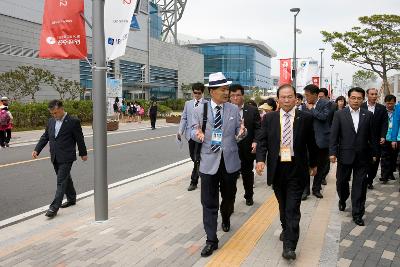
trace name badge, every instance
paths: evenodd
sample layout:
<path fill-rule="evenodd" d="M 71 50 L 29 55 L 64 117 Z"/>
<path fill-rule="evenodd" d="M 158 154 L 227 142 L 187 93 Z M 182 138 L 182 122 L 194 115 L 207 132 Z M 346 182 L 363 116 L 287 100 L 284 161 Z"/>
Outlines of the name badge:
<path fill-rule="evenodd" d="M 392 128 L 392 122 L 389 123 L 389 128 Z"/>
<path fill-rule="evenodd" d="M 291 160 L 291 148 L 289 147 L 283 146 L 280 148 L 281 162 L 291 162 L 292 158 Z"/>
<path fill-rule="evenodd" d="M 212 132 L 211 145 L 217 145 L 221 146 L 222 144 L 222 130 L 220 129 L 214 129 Z"/>

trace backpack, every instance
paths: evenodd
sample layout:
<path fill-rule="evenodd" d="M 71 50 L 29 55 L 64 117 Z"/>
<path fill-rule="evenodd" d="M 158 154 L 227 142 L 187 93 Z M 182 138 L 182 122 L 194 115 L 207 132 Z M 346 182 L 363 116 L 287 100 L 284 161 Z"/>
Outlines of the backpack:
<path fill-rule="evenodd" d="M 6 110 L 1 110 L 0 113 L 0 126 L 8 126 L 10 122 L 11 119 L 10 116 Z"/>
<path fill-rule="evenodd" d="M 145 111 L 143 107 L 141 107 L 139 111 L 139 115 L 144 115 Z"/>

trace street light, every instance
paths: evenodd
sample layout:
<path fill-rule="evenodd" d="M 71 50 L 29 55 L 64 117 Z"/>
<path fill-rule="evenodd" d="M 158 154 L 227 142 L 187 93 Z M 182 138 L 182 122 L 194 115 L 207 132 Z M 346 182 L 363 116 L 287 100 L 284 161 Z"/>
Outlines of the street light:
<path fill-rule="evenodd" d="M 293 83 L 293 87 L 296 89 L 297 67 L 296 49 L 296 35 L 297 31 L 296 24 L 296 18 L 300 11 L 300 8 L 292 8 L 291 7 L 290 12 L 296 13 L 294 15 L 294 45 L 293 60 L 292 73 Z"/>
<path fill-rule="evenodd" d="M 333 80 L 332 76 L 333 72 L 334 64 L 332 64 L 330 65 L 331 69 L 331 74 L 330 83 L 331 95 L 333 95 Z"/>
<path fill-rule="evenodd" d="M 326 48 L 319 48 L 319 51 L 321 51 L 320 69 L 320 83 L 319 87 L 322 88 L 323 70 L 323 53 L 325 49 Z"/>

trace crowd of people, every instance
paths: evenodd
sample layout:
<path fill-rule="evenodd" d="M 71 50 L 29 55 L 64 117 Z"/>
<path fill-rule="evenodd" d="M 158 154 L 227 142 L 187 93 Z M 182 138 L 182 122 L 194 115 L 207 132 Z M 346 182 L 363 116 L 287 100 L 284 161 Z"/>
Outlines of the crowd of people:
<path fill-rule="evenodd" d="M 339 199 L 338 210 L 345 211 L 347 200 L 351 195 L 351 211 L 354 223 L 363 227 L 367 189 L 374 190 L 374 180 L 381 164 L 381 176 L 379 180 L 384 183 L 395 179 L 394 174 L 398 165 L 397 161 L 400 138 L 400 104 L 396 104 L 396 96 L 388 95 L 384 98 L 385 105 L 378 104 L 378 89 L 372 88 L 367 90 L 357 87 L 351 88 L 346 96 L 339 96 L 333 102 L 329 97 L 329 90 L 313 85 L 307 85 L 304 89 L 304 94 L 299 94 L 291 84 L 283 84 L 278 88 L 276 98 L 272 97 L 262 101 L 258 105 L 253 101 L 245 102 L 243 86 L 232 83 L 220 72 L 210 74 L 208 84 L 197 83 L 192 85 L 193 99 L 186 102 L 177 136 L 180 141 L 184 137 L 188 142 L 190 156 L 194 164 L 188 191 L 196 190 L 200 178 L 204 228 L 207 236 L 206 243 L 200 254 L 204 257 L 210 256 L 218 248 L 217 225 L 219 205 L 222 220 L 221 227 L 224 232 L 230 231 L 230 218 L 233 213 L 237 189 L 237 180 L 241 174 L 243 182 L 245 204 L 253 206 L 254 168 L 260 177 L 267 169 L 267 184 L 271 185 L 278 200 L 282 230 L 279 238 L 283 243 L 282 256 L 286 259 L 295 259 L 297 243 L 299 238 L 300 206 L 311 194 L 317 198 L 323 199 L 323 186 L 327 184 L 326 178 L 331 168 L 331 163 L 336 163 L 336 188 Z M 208 88 L 211 99 L 204 100 L 204 88 Z M 219 192 L 221 192 L 221 205 L 219 201 Z M 351 193 L 349 183 L 352 177 Z"/>

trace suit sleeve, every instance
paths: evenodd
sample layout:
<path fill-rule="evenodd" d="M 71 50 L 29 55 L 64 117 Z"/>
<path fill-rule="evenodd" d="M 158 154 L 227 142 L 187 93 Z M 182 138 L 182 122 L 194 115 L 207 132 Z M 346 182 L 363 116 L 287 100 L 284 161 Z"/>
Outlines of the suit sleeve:
<path fill-rule="evenodd" d="M 35 151 L 36 151 L 38 155 L 40 154 L 43 149 L 47 144 L 49 140 L 49 129 L 50 121 L 52 120 L 49 120 L 46 127 L 45 131 L 38 142 L 34 150 Z"/>
<path fill-rule="evenodd" d="M 307 147 L 309 154 L 309 165 L 312 169 L 313 168 L 317 166 L 318 158 L 318 148 L 316 143 L 314 130 L 313 123 L 313 119 L 311 116 L 308 120 L 308 124 L 307 126 L 309 130 L 309 132 L 307 136 Z"/>
<path fill-rule="evenodd" d="M 178 133 L 183 134 L 185 131 L 187 124 L 187 120 L 188 122 L 187 118 L 188 114 L 187 111 L 187 106 L 189 102 L 186 102 L 184 108 L 181 118 L 179 129 Z"/>
<path fill-rule="evenodd" d="M 339 117 L 340 115 L 337 111 L 334 115 L 333 121 L 332 123 L 330 136 L 329 155 L 332 156 L 336 156 L 337 158 L 338 152 L 339 137 L 340 125 L 340 121 Z"/>
<path fill-rule="evenodd" d="M 385 138 L 386 140 L 386 137 L 388 129 L 388 114 L 386 109 L 382 110 L 384 111 L 381 119 L 383 120 L 382 123 L 381 131 L 380 134 L 380 138 Z"/>
<path fill-rule="evenodd" d="M 85 156 L 87 156 L 87 151 L 85 143 L 81 125 L 79 120 L 77 118 L 75 121 L 75 124 L 73 128 L 73 135 L 78 147 L 80 157 Z"/>
<path fill-rule="evenodd" d="M 254 134 L 254 138 L 253 142 L 256 142 L 257 136 L 261 129 L 261 121 L 260 112 L 259 114 L 258 110 L 255 110 L 254 114 L 253 123 Z"/>
<path fill-rule="evenodd" d="M 397 139 L 400 123 L 400 106 L 398 103 L 395 107 L 393 118 L 392 128 L 392 132 L 391 136 L 392 140 L 397 141 Z"/>
<path fill-rule="evenodd" d="M 261 127 L 256 136 L 257 143 L 256 156 L 256 162 L 265 162 L 266 160 L 268 136 L 267 133 L 268 124 L 267 122 L 269 118 L 264 118 L 262 122 L 261 123 Z"/>
<path fill-rule="evenodd" d="M 192 117 L 191 133 L 190 135 L 192 140 L 197 142 L 200 143 L 202 142 L 197 138 L 196 133 L 197 129 L 202 127 L 202 118 L 200 118 L 200 115 L 202 115 L 202 112 L 199 112 L 198 109 L 200 108 L 204 108 L 202 104 L 201 106 L 195 108 L 193 112 Z"/>
<path fill-rule="evenodd" d="M 316 119 L 320 121 L 324 121 L 328 120 L 329 116 L 330 109 L 330 105 L 329 102 L 328 102 L 321 107 L 323 108 L 319 110 L 314 108 L 310 110 L 312 114 L 314 119 Z"/>

